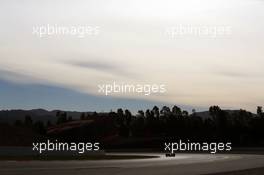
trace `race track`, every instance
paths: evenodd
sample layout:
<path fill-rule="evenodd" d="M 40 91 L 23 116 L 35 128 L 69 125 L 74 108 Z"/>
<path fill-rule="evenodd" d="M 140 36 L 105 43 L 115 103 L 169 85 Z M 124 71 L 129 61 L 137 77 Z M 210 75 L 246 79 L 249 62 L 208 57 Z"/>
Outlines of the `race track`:
<path fill-rule="evenodd" d="M 41 175 L 148 175 L 146 174 L 155 175 L 173 175 L 177 174 L 192 175 L 213 173 L 247 169 L 260 167 L 264 167 L 264 155 L 254 155 L 232 154 L 177 154 L 175 158 L 167 158 L 162 154 L 150 154 L 148 153 L 144 154 L 140 153 L 135 155 L 154 155 L 158 156 L 160 157 L 151 159 L 117 160 L 109 160 L 87 161 L 0 161 L 0 175 L 35 175 L 33 174 Z"/>

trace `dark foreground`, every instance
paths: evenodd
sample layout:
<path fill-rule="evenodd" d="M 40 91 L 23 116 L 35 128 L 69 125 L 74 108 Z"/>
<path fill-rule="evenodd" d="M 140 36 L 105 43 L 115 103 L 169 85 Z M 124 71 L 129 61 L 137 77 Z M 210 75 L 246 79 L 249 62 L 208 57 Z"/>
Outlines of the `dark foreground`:
<path fill-rule="evenodd" d="M 72 161 L 77 160 L 75 161 L 82 160 L 120 160 L 139 159 L 145 159 L 156 158 L 159 156 L 153 156 L 135 155 L 98 155 L 80 156 L 44 156 L 38 155 L 40 156 L 0 156 L 0 161 Z"/>
<path fill-rule="evenodd" d="M 218 154 L 214 155 L 210 154 L 178 154 L 173 158 L 167 158 L 162 154 L 141 154 L 136 155 L 144 156 L 159 156 L 158 158 L 142 159 L 116 160 L 85 160 L 81 161 L 77 160 L 61 161 L 0 161 L 0 175 L 26 175 L 30 174 L 47 175 L 82 175 L 86 174 L 99 175 L 144 175 L 148 174 L 155 175 L 172 175 L 176 174 L 178 175 L 182 174 L 186 175 L 209 174 L 228 172 L 237 173 L 236 171 L 240 171 L 239 173 L 251 173 L 262 173 L 264 165 L 264 155 L 255 155 L 233 154 Z M 134 155 L 136 154 L 120 154 L 123 155 Z M 253 170 L 246 170 L 247 169 L 252 169 L 254 168 L 258 168 Z"/>
<path fill-rule="evenodd" d="M 263 175 L 264 173 L 264 167 L 260 168 L 257 168 L 245 170 L 237 171 L 227 172 L 221 173 L 207 174 L 210 175 Z"/>

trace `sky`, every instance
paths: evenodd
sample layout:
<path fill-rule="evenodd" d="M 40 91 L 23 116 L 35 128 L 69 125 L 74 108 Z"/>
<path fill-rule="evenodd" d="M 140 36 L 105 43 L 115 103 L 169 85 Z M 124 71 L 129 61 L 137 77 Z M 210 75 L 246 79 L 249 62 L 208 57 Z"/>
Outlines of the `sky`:
<path fill-rule="evenodd" d="M 24 108 L 28 109 L 42 107 L 50 109 L 62 108 L 75 110 L 109 110 L 119 105 L 128 108 L 146 107 L 150 105 L 175 104 L 189 108 L 205 109 L 212 105 L 219 105 L 223 108 L 236 109 L 244 108 L 255 113 L 256 106 L 264 105 L 264 71 L 263 67 L 264 63 L 264 20 L 264 2 L 260 0 L 155 0 L 135 0 L 131 1 L 125 0 L 48 0 L 44 1 L 28 0 L 1 0 L 0 5 L 0 104 L 0 108 Z M 105 95 L 98 93 L 98 85 L 114 82 L 136 84 L 165 84 L 167 93 L 150 95 L 134 94 L 128 93 Z M 52 35 L 40 37 L 33 31 L 38 27 L 47 25 L 72 27 L 83 26 L 97 27 L 98 34 L 81 37 L 70 35 Z M 192 26 L 192 28 L 203 28 L 223 27 L 228 28 L 228 32 L 214 36 L 204 34 L 200 35 L 190 34 L 179 35 L 172 37 L 166 31 L 179 26 Z"/>

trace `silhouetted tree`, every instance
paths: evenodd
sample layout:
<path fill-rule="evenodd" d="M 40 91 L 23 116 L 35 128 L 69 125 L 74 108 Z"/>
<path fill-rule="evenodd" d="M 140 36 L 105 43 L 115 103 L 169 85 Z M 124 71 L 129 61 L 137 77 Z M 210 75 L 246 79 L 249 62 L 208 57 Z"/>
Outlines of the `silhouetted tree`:
<path fill-rule="evenodd" d="M 166 106 L 163 106 L 160 112 L 161 113 L 163 117 L 168 117 L 170 113 L 170 108 Z"/>
<path fill-rule="evenodd" d="M 159 108 L 156 106 L 154 106 L 152 110 L 154 114 L 154 117 L 158 119 L 159 120 L 160 115 Z"/>
<path fill-rule="evenodd" d="M 146 120 L 149 122 L 153 121 L 154 117 L 154 112 L 153 115 L 151 113 L 149 109 L 147 109 L 145 113 Z"/>
<path fill-rule="evenodd" d="M 132 136 L 143 136 L 144 134 L 145 128 L 144 113 L 141 109 L 139 112 L 138 110 L 138 114 L 136 118 L 132 121 L 131 128 Z"/>
<path fill-rule="evenodd" d="M 65 112 L 58 112 L 57 115 L 58 113 L 57 118 L 58 116 L 57 123 L 58 124 L 59 124 L 67 122 L 67 113 Z"/>
<path fill-rule="evenodd" d="M 80 116 L 80 119 L 83 120 L 85 119 L 85 113 L 83 111 Z"/>
<path fill-rule="evenodd" d="M 183 118 L 184 117 L 188 117 L 189 115 L 188 111 L 183 110 L 182 113 Z"/>
<path fill-rule="evenodd" d="M 144 117 L 144 111 L 140 110 L 138 112 L 138 116 L 140 117 Z"/>
<path fill-rule="evenodd" d="M 175 115 L 177 117 L 182 116 L 182 112 L 180 108 L 177 106 L 173 106 L 172 111 L 173 115 Z"/>
<path fill-rule="evenodd" d="M 257 114 L 259 117 L 263 117 L 263 111 L 262 106 L 258 106 L 257 109 Z"/>
<path fill-rule="evenodd" d="M 209 108 L 209 112 L 211 116 L 212 116 L 215 120 L 220 113 L 221 111 L 221 108 L 218 106 L 212 106 Z"/>
<path fill-rule="evenodd" d="M 46 127 L 45 127 L 43 122 L 42 121 L 38 121 L 34 123 L 33 127 L 34 131 L 38 133 L 39 134 L 43 135 L 46 134 Z"/>
<path fill-rule="evenodd" d="M 196 109 L 192 109 L 192 114 L 190 115 L 195 116 L 196 114 Z"/>
<path fill-rule="evenodd" d="M 24 124 L 25 126 L 30 127 L 31 127 L 33 122 L 30 115 L 26 115 L 25 117 Z"/>

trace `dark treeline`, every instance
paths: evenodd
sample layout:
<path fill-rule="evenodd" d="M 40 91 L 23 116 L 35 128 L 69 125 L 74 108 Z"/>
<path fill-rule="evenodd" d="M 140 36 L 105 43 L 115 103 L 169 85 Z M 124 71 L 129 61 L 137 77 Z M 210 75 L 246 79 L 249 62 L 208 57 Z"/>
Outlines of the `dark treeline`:
<path fill-rule="evenodd" d="M 57 123 L 53 124 L 50 122 L 44 123 L 40 121 L 33 123 L 30 116 L 26 116 L 24 121 L 15 121 L 16 126 L 32 127 L 38 134 L 51 138 L 63 138 L 67 140 L 75 140 L 98 139 L 104 142 L 114 142 L 110 138 L 128 139 L 132 140 L 136 138 L 141 138 L 146 140 L 149 138 L 159 138 L 160 141 L 169 140 L 188 140 L 198 142 L 231 142 L 235 146 L 264 146 L 264 115 L 262 107 L 257 107 L 257 114 L 253 114 L 250 112 L 243 110 L 237 110 L 233 111 L 223 110 L 218 106 L 211 106 L 209 109 L 209 117 L 200 116 L 193 110 L 191 114 L 176 106 L 170 108 L 165 106 L 160 109 L 156 106 L 145 111 L 140 110 L 135 116 L 128 110 L 119 109 L 115 112 L 112 111 L 108 113 L 81 113 L 80 119 L 74 119 L 65 112 L 61 111 L 57 111 Z M 66 126 L 71 126 L 76 123 L 80 122 L 81 124 L 72 128 L 58 133 L 49 131 L 62 128 Z M 81 123 L 89 120 L 94 122 L 87 125 Z"/>
<path fill-rule="evenodd" d="M 231 141 L 233 145 L 242 146 L 259 146 L 264 144 L 264 114 L 261 107 L 257 107 L 257 115 L 253 115 L 253 114 L 244 110 L 241 110 L 230 112 L 222 110 L 217 106 L 211 106 L 209 109 L 210 118 L 202 118 L 197 115 L 195 111 L 189 115 L 187 111 L 182 111 L 179 107 L 175 106 L 171 109 L 165 106 L 161 109 L 155 106 L 152 110 L 138 111 L 138 116 L 132 116 L 130 112 L 127 110 L 118 109 L 117 113 L 110 113 L 109 116 L 115 118 L 115 121 L 119 130 L 119 135 L 125 137 L 131 137 L 135 136 L 140 137 L 156 136 L 175 140 L 180 139 L 187 139 L 199 142 L 210 142 Z"/>

